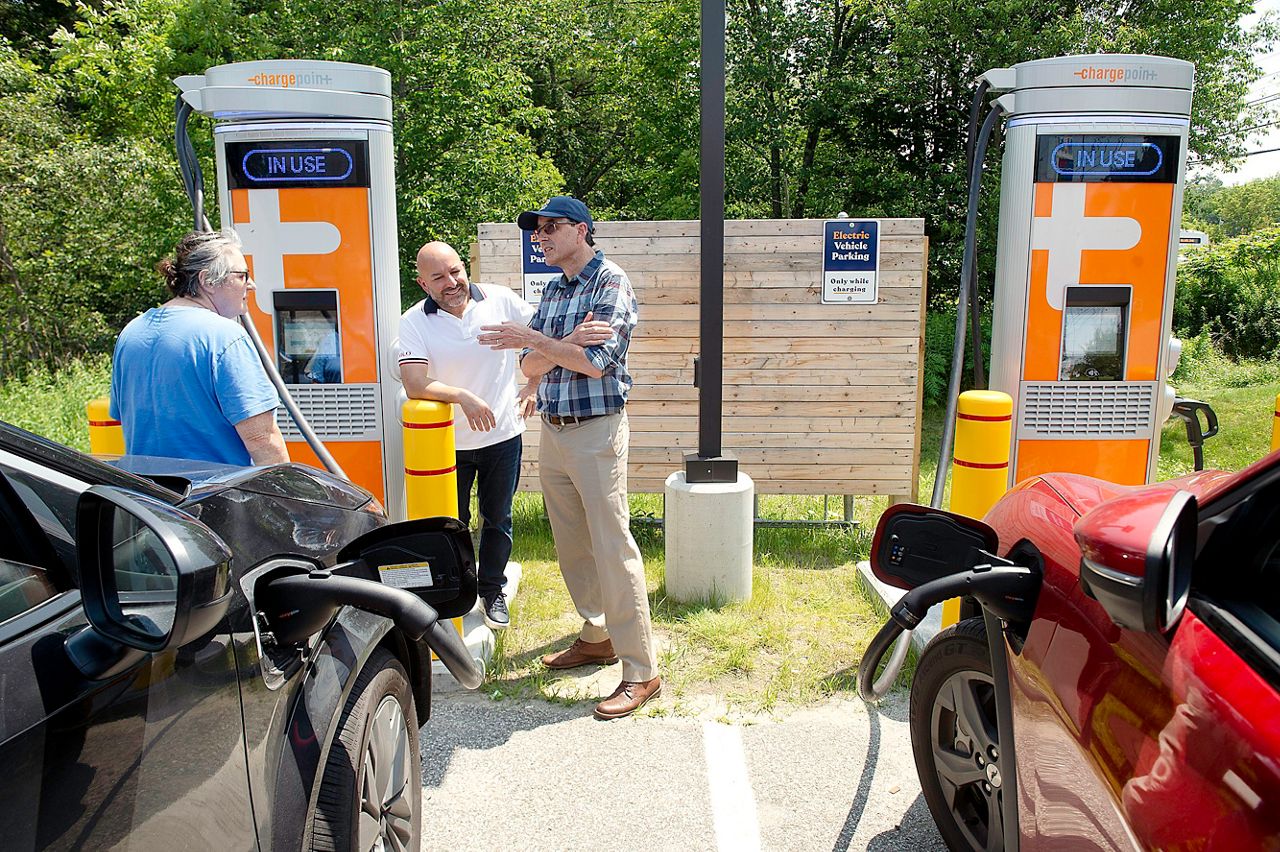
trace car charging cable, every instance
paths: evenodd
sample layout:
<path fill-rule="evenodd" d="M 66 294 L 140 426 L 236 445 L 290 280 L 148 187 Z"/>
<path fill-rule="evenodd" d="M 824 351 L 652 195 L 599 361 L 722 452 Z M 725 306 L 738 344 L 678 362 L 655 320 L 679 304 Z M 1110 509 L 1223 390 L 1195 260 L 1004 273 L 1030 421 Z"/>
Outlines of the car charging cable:
<path fill-rule="evenodd" d="M 912 630 L 918 626 L 932 606 L 954 597 L 969 596 L 977 599 L 988 612 L 1006 621 L 1023 622 L 1033 612 L 1041 581 L 1040 572 L 988 554 L 983 555 L 991 561 L 960 573 L 947 576 L 925 583 L 907 592 L 891 610 L 890 619 L 871 640 L 859 665 L 857 681 L 859 695 L 867 702 L 876 702 L 886 694 L 897 674 L 893 658 L 879 680 L 874 677 L 880 662 L 899 635 Z"/>

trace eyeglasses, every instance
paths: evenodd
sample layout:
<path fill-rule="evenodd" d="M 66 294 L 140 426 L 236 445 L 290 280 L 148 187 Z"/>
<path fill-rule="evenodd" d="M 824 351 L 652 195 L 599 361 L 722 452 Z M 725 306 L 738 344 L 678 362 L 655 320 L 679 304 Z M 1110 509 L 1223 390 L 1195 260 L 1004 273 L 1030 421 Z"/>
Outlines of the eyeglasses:
<path fill-rule="evenodd" d="M 232 270 L 227 273 L 226 278 L 229 280 L 234 280 L 238 275 L 240 282 L 247 283 L 249 279 L 249 273 L 247 269 L 243 270 Z"/>
<path fill-rule="evenodd" d="M 559 220 L 546 223 L 533 229 L 533 233 L 540 238 L 544 236 L 549 236 L 553 234 L 558 227 L 565 225 L 576 225 L 579 223 L 569 220 Z"/>

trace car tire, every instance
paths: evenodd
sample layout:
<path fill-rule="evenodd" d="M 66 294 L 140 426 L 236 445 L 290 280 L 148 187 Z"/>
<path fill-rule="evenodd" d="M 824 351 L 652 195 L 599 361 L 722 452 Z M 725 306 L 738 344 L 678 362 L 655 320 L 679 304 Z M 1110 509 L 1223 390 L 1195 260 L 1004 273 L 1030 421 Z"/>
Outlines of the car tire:
<path fill-rule="evenodd" d="M 317 852 L 366 852 L 373 849 L 418 851 L 420 842 L 422 801 L 417 716 L 407 674 L 399 661 L 384 649 L 377 649 L 360 673 L 345 706 L 322 777 L 311 822 L 310 845 Z"/>
<path fill-rule="evenodd" d="M 998 852 L 1004 848 L 1002 815 L 1004 803 L 998 760 L 1000 745 L 997 729 L 995 695 L 989 650 L 983 618 L 971 618 L 938 634 L 927 646 L 920 659 L 911 688 L 909 726 L 917 770 L 926 802 L 942 837 L 952 852 Z"/>

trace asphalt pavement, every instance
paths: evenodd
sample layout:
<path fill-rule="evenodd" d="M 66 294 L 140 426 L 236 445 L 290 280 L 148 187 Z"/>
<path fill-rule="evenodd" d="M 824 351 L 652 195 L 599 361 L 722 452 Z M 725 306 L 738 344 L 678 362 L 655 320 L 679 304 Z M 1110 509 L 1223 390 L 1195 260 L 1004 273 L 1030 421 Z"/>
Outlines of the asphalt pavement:
<path fill-rule="evenodd" d="M 495 701 L 481 695 L 457 691 L 436 693 L 431 720 L 422 729 L 424 850 L 635 850 L 745 852 L 756 850 L 911 850 L 945 850 L 920 793 L 907 730 L 905 692 L 894 693 L 874 712 L 858 701 L 840 700 L 771 716 L 736 717 L 731 725 L 716 710 L 670 713 L 660 703 L 655 714 L 606 722 L 594 720 L 590 701 L 565 705 L 530 699 Z"/>

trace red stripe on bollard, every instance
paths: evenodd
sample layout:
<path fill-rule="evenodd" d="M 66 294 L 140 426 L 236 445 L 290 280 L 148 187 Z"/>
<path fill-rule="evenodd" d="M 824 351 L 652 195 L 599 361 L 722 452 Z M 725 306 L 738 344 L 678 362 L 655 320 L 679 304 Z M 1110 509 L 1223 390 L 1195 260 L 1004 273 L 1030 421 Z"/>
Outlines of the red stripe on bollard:
<path fill-rule="evenodd" d="M 98 421 L 90 420 L 88 425 L 95 427 L 111 427 L 122 426 L 121 421 L 116 420 Z"/>
<path fill-rule="evenodd" d="M 428 429 L 443 428 L 454 425 L 453 419 L 448 421 L 436 423 L 401 423 L 405 428 L 412 429 Z"/>
<path fill-rule="evenodd" d="M 1008 462 L 994 463 L 978 463 L 965 461 L 957 458 L 953 460 L 956 465 L 968 468 L 988 470 L 1005 469 L 1009 468 Z"/>
<path fill-rule="evenodd" d="M 999 415 L 995 416 L 975 415 L 962 413 L 958 413 L 956 418 L 965 420 L 983 422 L 1007 422 L 1012 420 L 1012 415 Z"/>
<path fill-rule="evenodd" d="M 436 476 L 451 473 L 456 471 L 456 465 L 444 469 L 432 470 L 416 470 L 405 468 L 406 475 L 415 476 Z"/>

